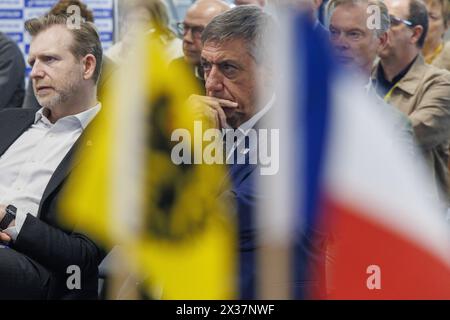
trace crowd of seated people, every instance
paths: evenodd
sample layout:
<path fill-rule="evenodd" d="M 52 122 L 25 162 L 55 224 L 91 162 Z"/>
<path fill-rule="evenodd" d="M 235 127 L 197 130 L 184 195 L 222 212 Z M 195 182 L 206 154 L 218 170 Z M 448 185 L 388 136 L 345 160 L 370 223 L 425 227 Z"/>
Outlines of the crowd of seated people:
<path fill-rule="evenodd" d="M 160 0 L 132 1 L 126 16 L 131 23 L 120 42 L 104 54 L 91 11 L 79 0 L 60 0 L 46 15 L 28 20 L 24 26 L 31 38 L 30 48 L 26 63 L 31 67 L 29 82 L 25 87 L 25 62 L 18 46 L 4 34 L 0 33 L 0 240 L 0 299 L 98 299 L 98 267 L 109 251 L 74 227 L 60 225 L 58 204 L 76 154 L 85 147 L 77 142 L 102 110 L 101 96 L 109 88 L 111 76 L 126 63 L 132 45 L 132 37 L 140 32 L 157 32 L 170 57 L 167 73 L 180 65 L 185 65 L 202 88 L 189 98 L 197 110 L 219 129 L 233 129 L 245 136 L 249 129 L 260 127 L 263 120 L 278 109 L 275 91 L 276 75 L 270 62 L 258 58 L 271 50 L 271 44 L 260 40 L 264 32 L 275 30 L 276 20 L 266 9 L 266 1 L 237 1 L 233 6 L 221 0 L 196 0 L 189 8 L 184 19 L 177 24 L 179 35 L 171 29 L 165 5 Z M 450 69 L 450 45 L 443 40 L 448 24 L 448 6 L 445 0 L 336 0 L 327 2 L 328 22 L 325 27 L 316 17 L 322 2 L 310 0 L 310 5 L 305 7 L 318 35 L 327 38 L 333 48 L 336 63 L 362 75 L 368 99 L 373 99 L 384 112 L 394 119 L 399 136 L 425 159 L 436 190 L 430 190 L 440 202 L 449 203 Z M 257 209 L 257 199 L 262 196 L 254 184 L 259 173 L 255 165 L 237 163 L 228 167 L 231 184 L 218 196 L 235 205 L 239 227 L 239 298 L 255 298 L 257 231 L 254 220 Z M 296 297 L 304 299 L 303 291 L 315 292 L 315 297 L 326 298 L 327 291 L 324 279 L 326 252 L 321 244 L 326 238 L 314 240 L 302 235 L 293 247 L 322 267 L 317 273 L 302 272 L 303 279 L 296 279 Z M 67 268 L 73 264 L 82 269 L 81 290 L 71 290 L 66 286 Z M 69 5 L 78 5 L 83 18 L 79 28 L 68 29 L 65 11 Z M 380 13 L 380 26 L 374 29 L 368 28 L 369 6 L 376 6 Z M 238 139 L 226 156 L 233 156 L 245 139 Z"/>

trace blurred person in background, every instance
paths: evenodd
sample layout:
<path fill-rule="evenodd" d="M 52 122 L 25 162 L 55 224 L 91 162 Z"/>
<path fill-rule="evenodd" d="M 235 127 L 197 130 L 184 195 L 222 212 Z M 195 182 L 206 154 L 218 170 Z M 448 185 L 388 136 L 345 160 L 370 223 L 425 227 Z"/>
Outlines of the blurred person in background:
<path fill-rule="evenodd" d="M 391 20 L 387 43 L 379 53 L 380 60 L 372 72 L 372 84 L 379 96 L 408 116 L 412 124 L 418 145 L 429 167 L 429 174 L 435 185 L 435 190 L 429 191 L 448 205 L 449 199 L 448 163 L 450 127 L 450 73 L 445 70 L 426 64 L 421 53 L 423 48 L 428 29 L 428 13 L 423 2 L 419 0 L 385 0 Z"/>
<path fill-rule="evenodd" d="M 152 34 L 156 35 L 166 50 L 169 61 L 183 55 L 182 48 L 182 41 L 176 37 L 176 35 L 169 26 L 169 16 L 165 5 L 162 0 L 132 0 L 126 2 L 126 9 L 124 24 L 124 30 L 123 35 L 120 41 L 112 46 L 105 54 L 116 63 L 120 64 L 126 59 L 138 36 L 144 34 Z"/>
<path fill-rule="evenodd" d="M 366 89 L 370 98 L 373 98 L 380 110 L 385 111 L 386 117 L 390 117 L 394 126 L 394 130 L 399 133 L 398 139 L 405 141 L 404 145 L 410 148 L 410 153 L 414 154 L 414 135 L 410 121 L 401 111 L 385 102 L 372 90 L 370 78 L 372 69 L 378 54 L 386 45 L 388 40 L 388 32 L 390 25 L 390 19 L 387 8 L 382 0 L 332 0 L 328 5 L 328 11 L 330 15 L 330 22 L 329 29 L 331 42 L 335 50 L 338 61 L 345 66 L 355 69 L 359 74 L 363 76 L 363 81 L 367 81 Z M 380 13 L 380 26 L 374 29 L 370 29 L 367 22 L 370 17 L 370 6 L 376 7 Z"/>
<path fill-rule="evenodd" d="M 25 62 L 21 52 L 17 44 L 4 33 L 0 32 L 0 110 L 7 108 L 21 107 L 24 97 L 25 91 L 24 87 L 25 71 Z"/>
<path fill-rule="evenodd" d="M 445 69 L 450 71 L 450 42 L 444 42 L 444 38 L 445 34 L 448 29 L 448 24 L 450 16 L 449 9 L 449 0 L 426 0 L 425 4 L 427 8 L 429 21 L 429 29 L 422 52 L 425 58 L 426 63 L 433 65 L 439 68 Z M 450 170 L 450 160 L 448 164 L 449 172 Z"/>
<path fill-rule="evenodd" d="M 388 36 L 387 32 L 390 25 L 389 17 L 386 6 L 380 0 L 331 0 L 328 5 L 328 11 L 330 15 L 330 22 L 329 29 L 331 42 L 336 52 L 336 56 L 340 64 L 354 68 L 369 80 L 373 65 L 379 51 L 386 45 Z M 379 7 L 381 26 L 376 29 L 370 29 L 366 23 L 369 16 L 367 9 L 370 4 Z"/>
<path fill-rule="evenodd" d="M 266 4 L 266 0 L 235 0 L 234 3 L 236 6 L 243 5 L 254 5 L 258 6 L 262 8 L 264 8 Z"/>
<path fill-rule="evenodd" d="M 328 4 L 327 11 L 330 15 L 329 24 L 330 40 L 336 52 L 337 62 L 362 76 L 361 86 L 365 85 L 368 94 L 367 101 L 368 106 L 374 105 L 379 113 L 386 120 L 386 124 L 392 126 L 392 132 L 396 132 L 397 136 L 391 137 L 393 142 L 398 142 L 398 146 L 408 147 L 409 154 L 414 156 L 416 150 L 413 131 L 411 123 L 407 117 L 395 107 L 382 100 L 372 89 L 370 83 L 371 72 L 378 53 L 383 49 L 387 42 L 390 20 L 387 7 L 382 0 L 331 0 Z M 327 282 L 329 293 L 332 293 L 335 289 L 334 263 L 339 241 L 335 234 L 327 249 Z M 370 13 L 369 6 L 374 6 L 380 14 L 380 24 L 378 28 L 370 29 L 367 23 Z M 375 104 L 370 103 L 372 100 Z"/>
<path fill-rule="evenodd" d="M 450 70 L 450 42 L 444 42 L 444 36 L 448 28 L 448 21 L 449 15 L 448 6 L 448 0 L 426 0 L 425 3 L 428 11 L 429 29 L 422 52 L 424 56 L 426 63 L 431 64 L 437 67 Z"/>
<path fill-rule="evenodd" d="M 202 47 L 201 36 L 202 33 L 207 24 L 215 17 L 225 12 L 231 8 L 226 2 L 219 0 L 198 0 L 190 6 L 182 23 L 178 23 L 177 27 L 180 33 L 183 37 L 183 56 L 177 59 L 173 60 L 169 66 L 169 72 L 171 72 L 171 68 L 178 68 L 180 65 L 188 67 L 198 80 L 201 93 L 204 93 L 204 89 L 205 83 L 203 71 L 201 67 L 200 59 Z"/>

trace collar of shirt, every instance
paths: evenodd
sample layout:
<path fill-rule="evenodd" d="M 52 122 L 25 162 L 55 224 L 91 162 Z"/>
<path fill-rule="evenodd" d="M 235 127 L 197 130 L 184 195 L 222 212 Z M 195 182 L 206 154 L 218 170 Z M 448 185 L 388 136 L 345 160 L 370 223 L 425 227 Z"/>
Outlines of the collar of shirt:
<path fill-rule="evenodd" d="M 231 157 L 234 151 L 242 142 L 249 132 L 257 123 L 272 107 L 275 102 L 276 98 L 275 93 L 266 105 L 258 112 L 251 118 L 244 123 L 234 131 L 235 141 L 231 147 L 227 145 L 227 149 L 226 151 L 227 157 L 227 161 Z M 229 130 L 233 131 L 233 129 L 229 129 L 223 128 L 222 132 L 224 139 Z"/>
<path fill-rule="evenodd" d="M 405 76 L 411 68 L 414 63 L 417 59 L 418 56 L 416 56 L 409 65 L 405 67 L 402 71 L 393 78 L 391 82 L 388 81 L 385 77 L 383 68 L 381 62 L 379 63 L 376 75 L 376 83 L 375 87 L 377 92 L 382 96 L 386 95 L 389 90 Z"/>
<path fill-rule="evenodd" d="M 77 114 L 64 117 L 58 120 L 53 124 L 51 123 L 49 119 L 45 116 L 43 107 L 36 112 L 34 124 L 36 124 L 40 121 L 48 126 L 52 126 L 59 122 L 64 122 L 68 120 L 71 121 L 75 120 L 81 127 L 84 130 L 97 114 L 101 110 L 101 105 L 99 102 L 97 105 L 82 112 Z"/>
<path fill-rule="evenodd" d="M 239 138 L 247 135 L 250 129 L 252 129 L 256 124 L 272 107 L 274 103 L 276 98 L 274 94 L 266 105 L 251 118 L 239 126 L 235 131 L 236 135 Z M 229 128 L 223 128 L 221 132 L 225 135 L 226 134 L 228 130 L 233 130 Z"/>

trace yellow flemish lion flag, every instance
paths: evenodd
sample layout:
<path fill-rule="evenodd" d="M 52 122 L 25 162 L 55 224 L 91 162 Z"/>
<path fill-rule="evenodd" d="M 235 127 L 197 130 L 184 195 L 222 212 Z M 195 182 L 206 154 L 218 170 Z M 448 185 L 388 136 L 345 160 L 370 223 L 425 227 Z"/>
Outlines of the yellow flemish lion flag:
<path fill-rule="evenodd" d="M 154 292 L 159 290 L 161 299 L 232 299 L 236 297 L 236 235 L 235 224 L 227 206 L 218 200 L 219 189 L 225 180 L 225 170 L 221 165 L 187 164 L 175 165 L 171 158 L 171 150 L 179 141 L 171 141 L 171 136 L 175 129 L 186 129 L 193 138 L 194 118 L 186 98 L 197 90 L 188 70 L 180 69 L 175 72 L 167 72 L 167 65 L 161 44 L 148 34 L 134 54 L 133 63 L 122 71 L 118 71 L 120 80 L 103 100 L 102 110 L 83 136 L 83 145 L 89 146 L 79 153 L 79 164 L 74 169 L 67 184 L 64 200 L 61 204 L 65 219 L 103 245 L 110 247 L 120 244 L 138 279 L 142 279 L 149 295 L 155 299 Z"/>

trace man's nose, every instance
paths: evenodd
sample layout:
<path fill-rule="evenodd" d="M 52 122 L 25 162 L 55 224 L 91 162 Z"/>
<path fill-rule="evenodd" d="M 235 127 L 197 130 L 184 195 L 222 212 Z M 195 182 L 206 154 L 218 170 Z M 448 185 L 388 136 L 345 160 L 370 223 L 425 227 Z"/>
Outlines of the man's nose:
<path fill-rule="evenodd" d="M 341 32 L 338 37 L 336 37 L 333 41 L 335 47 L 340 50 L 347 49 L 349 48 L 348 42 L 346 38 L 345 33 Z"/>
<path fill-rule="evenodd" d="M 217 66 L 213 65 L 208 75 L 207 73 L 205 86 L 207 93 L 219 92 L 223 90 L 223 76 L 221 72 Z"/>
<path fill-rule="evenodd" d="M 37 78 L 41 78 L 44 76 L 44 72 L 40 63 L 41 62 L 36 61 L 33 66 L 30 74 L 30 78 L 33 79 Z"/>
<path fill-rule="evenodd" d="M 186 28 L 188 29 L 184 32 L 183 36 L 183 40 L 189 43 L 193 43 L 193 38 L 192 29 L 190 28 Z"/>

